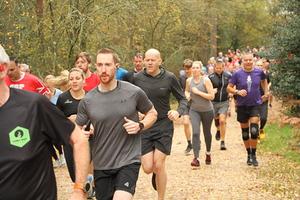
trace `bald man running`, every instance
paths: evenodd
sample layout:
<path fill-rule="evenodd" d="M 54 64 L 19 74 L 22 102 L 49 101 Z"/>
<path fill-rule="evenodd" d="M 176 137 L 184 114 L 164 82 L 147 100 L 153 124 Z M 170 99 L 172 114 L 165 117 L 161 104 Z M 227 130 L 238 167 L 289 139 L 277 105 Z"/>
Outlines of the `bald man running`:
<path fill-rule="evenodd" d="M 167 176 L 165 168 L 166 155 L 170 155 L 173 135 L 173 121 L 177 119 L 181 115 L 182 115 L 187 108 L 187 101 L 180 85 L 175 75 L 172 73 L 166 70 L 161 66 L 162 62 L 159 50 L 153 49 L 149 49 L 145 54 L 144 62 L 145 68 L 144 70 L 134 75 L 133 83 L 143 89 L 153 104 L 158 113 L 157 120 L 154 125 L 142 134 L 142 167 L 146 174 L 153 173 L 152 183 L 155 190 L 157 188 L 158 195 L 158 199 L 164 199 L 167 181 Z M 178 110 L 171 110 L 170 105 L 170 96 L 171 92 L 179 102 Z"/>

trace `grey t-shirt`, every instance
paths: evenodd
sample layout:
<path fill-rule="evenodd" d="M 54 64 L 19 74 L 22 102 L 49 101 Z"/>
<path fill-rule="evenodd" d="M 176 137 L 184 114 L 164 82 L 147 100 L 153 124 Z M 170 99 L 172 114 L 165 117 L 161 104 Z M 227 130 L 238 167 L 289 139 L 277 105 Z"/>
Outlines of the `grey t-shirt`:
<path fill-rule="evenodd" d="M 192 88 L 195 87 L 202 92 L 207 93 L 209 93 L 208 92 L 205 85 L 205 81 L 208 81 L 209 79 L 204 77 L 203 79 L 202 77 L 199 83 L 195 83 L 194 79 L 192 77 L 190 84 L 191 108 L 192 110 L 200 112 L 206 112 L 212 110 L 213 110 L 213 106 L 210 100 L 206 99 L 203 97 L 192 92 Z"/>
<path fill-rule="evenodd" d="M 101 170 L 116 169 L 136 162 L 140 162 L 141 152 L 141 134 L 135 134 L 129 135 L 123 127 L 125 122 L 124 117 L 126 116 L 127 118 L 137 122 L 138 120 L 138 112 L 145 113 L 149 111 L 153 106 L 151 102 L 143 91 L 130 83 L 122 81 L 118 81 L 117 87 L 113 90 L 108 92 L 100 92 L 97 87 L 88 93 L 86 95 L 81 101 L 78 108 L 76 123 L 81 126 L 87 123 L 88 119 L 90 119 L 94 127 L 94 135 L 91 142 L 92 154 L 92 158 L 95 170 Z"/>

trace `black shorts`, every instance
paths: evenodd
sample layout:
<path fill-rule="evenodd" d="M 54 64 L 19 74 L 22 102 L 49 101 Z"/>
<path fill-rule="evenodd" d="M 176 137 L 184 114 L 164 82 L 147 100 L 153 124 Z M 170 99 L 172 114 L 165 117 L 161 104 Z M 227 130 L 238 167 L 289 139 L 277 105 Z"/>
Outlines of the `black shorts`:
<path fill-rule="evenodd" d="M 267 120 L 268 114 L 268 101 L 266 101 L 262 103 L 261 106 L 260 119 L 263 120 Z"/>
<path fill-rule="evenodd" d="M 97 200 L 109 200 L 113 199 L 113 194 L 114 196 L 115 191 L 120 190 L 128 192 L 134 195 L 136 186 L 136 183 L 138 179 L 139 171 L 141 163 L 132 163 L 134 164 L 127 165 L 122 167 L 118 169 L 106 170 L 95 170 L 94 172 L 95 186 L 96 196 Z"/>
<path fill-rule="evenodd" d="M 144 155 L 148 153 L 157 149 L 167 155 L 170 155 L 171 151 L 172 144 L 173 132 L 174 130 L 172 121 L 168 119 L 163 119 L 163 120 L 156 122 L 154 126 L 142 133 L 142 155 Z"/>
<path fill-rule="evenodd" d="M 253 117 L 258 117 L 260 116 L 260 112 L 261 110 L 260 105 L 256 106 L 237 106 L 237 121 L 241 123 L 247 123 L 250 118 Z"/>

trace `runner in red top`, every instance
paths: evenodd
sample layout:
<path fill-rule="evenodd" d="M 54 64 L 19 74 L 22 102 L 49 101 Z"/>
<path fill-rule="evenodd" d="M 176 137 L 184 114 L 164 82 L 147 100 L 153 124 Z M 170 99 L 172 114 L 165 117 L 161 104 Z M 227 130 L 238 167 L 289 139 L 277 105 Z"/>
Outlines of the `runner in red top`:
<path fill-rule="evenodd" d="M 8 65 L 8 71 L 7 75 L 5 79 L 6 84 L 11 88 L 15 88 L 34 92 L 44 95 L 45 95 L 49 94 L 49 90 L 40 79 L 31 74 L 26 73 L 21 71 L 20 66 L 19 68 L 17 59 L 11 59 Z"/>
<path fill-rule="evenodd" d="M 100 83 L 100 79 L 98 75 L 96 73 L 92 73 L 90 69 L 89 70 L 89 66 L 91 63 L 91 56 L 86 52 L 82 52 L 78 54 L 75 59 L 75 67 L 79 68 L 84 72 L 85 76 L 85 85 L 83 89 L 87 92 L 96 87 Z"/>

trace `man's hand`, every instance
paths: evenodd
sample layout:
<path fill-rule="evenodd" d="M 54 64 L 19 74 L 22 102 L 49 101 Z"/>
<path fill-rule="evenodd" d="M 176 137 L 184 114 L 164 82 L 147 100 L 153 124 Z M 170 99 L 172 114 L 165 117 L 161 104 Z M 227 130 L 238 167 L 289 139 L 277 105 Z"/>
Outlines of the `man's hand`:
<path fill-rule="evenodd" d="M 70 200 L 86 200 L 87 197 L 85 193 L 81 190 L 75 189 L 77 190 L 74 190 L 70 198 Z"/>
<path fill-rule="evenodd" d="M 73 122 L 75 122 L 76 118 L 77 115 L 75 114 L 71 115 L 67 118 L 69 119 Z"/>
<path fill-rule="evenodd" d="M 131 120 L 126 117 L 124 117 L 125 123 L 123 126 L 129 135 L 130 134 L 137 134 L 140 130 L 140 128 L 139 123 Z"/>
<path fill-rule="evenodd" d="M 170 110 L 169 112 L 168 110 L 168 118 L 173 121 L 178 119 L 179 117 L 179 115 L 178 111 L 174 110 Z"/>
<path fill-rule="evenodd" d="M 87 125 L 85 125 L 82 127 L 82 131 L 84 135 L 88 138 L 89 138 L 89 137 L 94 135 L 94 128 L 92 124 L 90 124 L 90 126 L 89 130 L 86 130 Z"/>
<path fill-rule="evenodd" d="M 237 93 L 237 95 L 244 97 L 247 96 L 247 91 L 244 89 L 240 90 L 238 90 Z"/>

